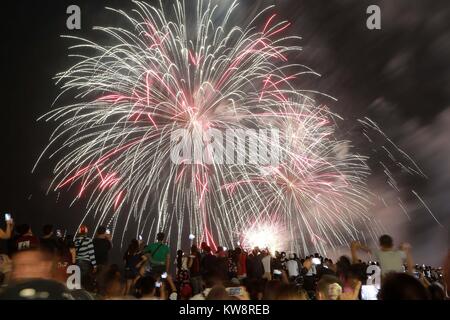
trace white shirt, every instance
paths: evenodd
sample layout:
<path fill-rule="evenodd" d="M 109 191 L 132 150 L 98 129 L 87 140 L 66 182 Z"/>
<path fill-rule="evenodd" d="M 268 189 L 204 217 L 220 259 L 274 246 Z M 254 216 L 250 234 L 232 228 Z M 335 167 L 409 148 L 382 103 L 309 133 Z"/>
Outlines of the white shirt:
<path fill-rule="evenodd" d="M 299 274 L 299 269 L 298 264 L 296 260 L 290 260 L 286 262 L 286 266 L 288 271 L 289 277 L 297 277 Z"/>
<path fill-rule="evenodd" d="M 189 257 L 187 256 L 182 256 L 182 263 L 181 270 L 188 270 L 188 263 Z M 179 259 L 175 258 L 174 264 L 177 265 L 177 260 Z"/>
<path fill-rule="evenodd" d="M 378 250 L 374 250 L 374 254 L 376 258 L 380 265 L 382 275 L 391 272 L 403 272 L 403 265 L 406 259 L 406 255 L 404 251 L 398 250 L 392 250 L 386 251 Z"/>
<path fill-rule="evenodd" d="M 269 255 L 266 256 L 261 259 L 263 266 L 265 274 L 266 273 L 270 273 L 271 271 L 271 256 Z"/>

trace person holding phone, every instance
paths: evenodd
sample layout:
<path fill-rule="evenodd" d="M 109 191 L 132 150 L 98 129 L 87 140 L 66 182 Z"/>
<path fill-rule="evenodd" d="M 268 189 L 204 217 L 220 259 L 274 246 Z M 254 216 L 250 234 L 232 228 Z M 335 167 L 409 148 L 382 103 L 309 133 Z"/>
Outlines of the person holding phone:
<path fill-rule="evenodd" d="M 10 214 L 6 212 L 5 216 L 5 220 L 6 226 L 5 230 L 4 230 L 0 228 L 0 239 L 3 240 L 7 240 L 11 238 L 11 236 L 13 228 L 13 221 Z"/>
<path fill-rule="evenodd" d="M 4 229 L 0 229 L 0 273 L 4 275 L 4 281 L 8 280 L 12 267 L 11 261 L 8 255 L 8 250 L 7 241 L 11 238 L 13 227 L 13 221 L 10 214 L 5 214 L 5 218 L 6 228 Z"/>
<path fill-rule="evenodd" d="M 170 262 L 170 248 L 163 242 L 165 237 L 164 233 L 161 232 L 157 234 L 157 242 L 151 244 L 146 248 L 144 252 L 147 256 L 153 273 L 155 274 L 157 279 L 161 274 L 165 272 L 169 272 Z"/>
<path fill-rule="evenodd" d="M 48 251 L 48 252 L 53 254 L 57 251 L 58 245 L 57 241 L 54 236 L 53 230 L 53 226 L 49 224 L 45 225 L 44 224 L 42 231 L 43 235 L 42 236 L 39 240 L 41 249 Z"/>
<path fill-rule="evenodd" d="M 380 265 L 382 276 L 390 272 L 403 272 L 403 266 L 406 262 L 408 273 L 414 273 L 414 265 L 411 251 L 411 247 L 407 242 L 400 245 L 399 249 L 395 249 L 392 237 L 388 235 L 382 235 L 379 239 L 379 249 L 371 249 L 357 241 L 353 241 L 351 244 L 351 250 L 353 263 L 356 263 L 359 259 L 357 253 L 359 249 L 375 256 Z"/>
<path fill-rule="evenodd" d="M 22 251 L 26 250 L 39 248 L 40 245 L 39 238 L 33 234 L 31 227 L 27 224 L 22 224 L 16 227 L 16 228 L 20 236 L 16 239 L 15 246 L 17 251 Z"/>
<path fill-rule="evenodd" d="M 112 248 L 111 236 L 108 229 L 104 226 L 100 226 L 97 230 L 96 236 L 93 240 L 95 254 L 97 265 L 99 272 L 106 266 L 108 265 L 109 261 L 109 253 Z"/>

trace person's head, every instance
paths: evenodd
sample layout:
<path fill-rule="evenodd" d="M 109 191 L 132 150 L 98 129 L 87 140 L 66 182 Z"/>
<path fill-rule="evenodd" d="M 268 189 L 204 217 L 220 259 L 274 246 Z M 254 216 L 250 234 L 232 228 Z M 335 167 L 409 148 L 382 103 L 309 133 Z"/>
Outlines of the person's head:
<path fill-rule="evenodd" d="M 316 292 L 316 296 L 317 300 L 339 300 L 340 296 L 342 293 L 342 286 L 338 278 L 334 276 L 330 275 L 323 275 L 317 284 Z"/>
<path fill-rule="evenodd" d="M 155 286 L 156 282 L 154 278 L 150 276 L 144 276 L 146 277 L 139 278 L 135 285 L 136 291 L 136 295 L 138 298 L 149 297 L 153 297 L 155 293 Z"/>
<path fill-rule="evenodd" d="M 379 244 L 382 249 L 392 249 L 393 245 L 393 240 L 391 236 L 385 234 L 385 235 L 380 236 L 379 240 Z"/>
<path fill-rule="evenodd" d="M 54 275 L 55 267 L 53 258 L 51 254 L 43 251 L 37 250 L 28 250 L 26 251 L 20 251 L 15 254 L 12 259 L 12 272 L 11 276 L 12 280 L 37 279 L 53 279 Z"/>
<path fill-rule="evenodd" d="M 31 227 L 27 224 L 21 224 L 16 226 L 16 232 L 21 236 L 31 232 Z"/>
<path fill-rule="evenodd" d="M 412 276 L 408 274 L 404 273 L 390 273 L 385 276 L 382 283 L 381 288 L 378 294 L 378 298 L 381 300 L 428 300 L 429 298 L 428 293 L 426 289 L 419 280 Z"/>
<path fill-rule="evenodd" d="M 180 249 L 176 251 L 178 252 L 176 253 L 177 257 L 182 257 L 183 255 L 183 250 Z"/>
<path fill-rule="evenodd" d="M 53 232 L 53 226 L 50 224 L 46 224 L 48 225 L 44 225 L 42 230 L 43 232 L 43 236 L 46 237 L 52 236 Z"/>
<path fill-rule="evenodd" d="M 204 283 L 206 288 L 211 288 L 215 286 L 222 285 L 222 281 L 217 277 L 213 275 L 209 275 L 204 278 Z"/>
<path fill-rule="evenodd" d="M 88 229 L 86 225 L 81 225 L 78 232 L 79 235 L 83 236 L 87 235 L 88 231 Z"/>
<path fill-rule="evenodd" d="M 208 246 L 204 247 L 203 249 L 206 254 L 210 254 L 211 252 L 211 248 Z"/>
<path fill-rule="evenodd" d="M 445 290 L 443 286 L 438 282 L 433 282 L 428 288 L 429 295 L 432 301 L 433 300 L 445 300 L 446 298 Z"/>
<path fill-rule="evenodd" d="M 118 297 L 122 294 L 123 290 L 122 282 L 121 281 L 121 277 L 118 265 L 114 264 L 109 267 L 104 276 L 103 282 L 104 290 L 104 294 L 108 297 Z"/>
<path fill-rule="evenodd" d="M 341 256 L 337 262 L 336 265 L 336 271 L 337 275 L 341 278 L 347 279 L 348 278 L 351 267 L 351 263 L 350 259 L 346 256 Z"/>
<path fill-rule="evenodd" d="M 298 290 L 300 289 L 294 284 L 282 284 L 279 289 L 279 294 L 278 292 L 277 300 L 307 300 L 308 295 L 307 295 L 306 291 L 302 290 Z"/>
<path fill-rule="evenodd" d="M 100 226 L 97 230 L 97 235 L 101 236 L 106 234 L 106 232 L 107 228 L 103 226 Z"/>
<path fill-rule="evenodd" d="M 277 280 L 271 280 L 266 283 L 266 284 L 263 295 L 263 300 L 276 300 L 278 296 L 281 289 L 282 285 L 281 281 Z"/>
<path fill-rule="evenodd" d="M 202 249 L 200 250 L 203 250 L 208 246 L 206 242 L 201 242 L 200 248 Z"/>
<path fill-rule="evenodd" d="M 139 243 L 137 239 L 132 239 L 128 247 L 127 253 L 131 255 L 135 254 L 139 249 Z"/>
<path fill-rule="evenodd" d="M 212 287 L 205 300 L 230 300 L 230 297 L 224 286 L 219 285 L 215 285 L 217 286 Z"/>
<path fill-rule="evenodd" d="M 158 242 L 162 242 L 164 240 L 165 236 L 166 235 L 162 232 L 159 232 L 156 237 L 156 238 Z"/>
<path fill-rule="evenodd" d="M 198 253 L 198 249 L 197 245 L 193 244 L 191 247 L 191 254 L 195 254 Z"/>
<path fill-rule="evenodd" d="M 290 255 L 289 253 L 289 259 L 291 260 L 295 260 L 295 256 L 292 252 Z"/>
<path fill-rule="evenodd" d="M 263 297 L 266 280 L 262 279 L 247 279 L 245 282 L 245 286 L 247 291 L 249 294 L 250 300 L 262 300 Z"/>

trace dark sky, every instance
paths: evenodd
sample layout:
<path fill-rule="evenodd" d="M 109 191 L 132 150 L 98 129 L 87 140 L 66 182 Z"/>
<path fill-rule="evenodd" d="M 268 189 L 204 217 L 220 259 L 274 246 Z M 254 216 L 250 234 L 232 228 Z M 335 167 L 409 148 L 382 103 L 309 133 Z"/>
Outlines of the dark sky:
<path fill-rule="evenodd" d="M 356 118 L 367 114 L 382 124 L 384 130 L 419 161 L 430 173 L 428 182 L 418 182 L 417 189 L 423 192 L 433 210 L 448 229 L 448 207 L 446 203 L 450 189 L 449 144 L 446 139 L 450 125 L 448 113 L 450 90 L 450 7 L 446 0 L 396 0 L 374 1 L 348 0 L 295 0 L 263 1 L 243 0 L 239 13 L 254 12 L 264 4 L 276 3 L 280 16 L 292 22 L 290 34 L 302 36 L 303 53 L 296 57 L 298 62 L 309 66 L 322 75 L 320 79 L 305 79 L 301 86 L 325 92 L 339 99 L 329 107 L 349 118 Z M 47 142 L 53 125 L 35 121 L 38 117 L 48 111 L 58 92 L 52 76 L 71 65 L 66 53 L 71 41 L 59 37 L 63 34 L 81 36 L 97 40 L 98 35 L 91 30 L 93 25 L 109 25 L 121 23 L 113 16 L 102 9 L 106 6 L 126 9 L 132 6 L 127 0 L 103 1 L 28 0 L 12 2 L 2 18 L 2 115 L 3 123 L 1 127 L 2 163 L 1 178 L 2 186 L 0 212 L 11 212 L 17 222 L 29 222 L 36 231 L 46 222 L 74 229 L 83 214 L 83 203 L 69 207 L 70 195 L 62 195 L 57 202 L 57 194 L 44 195 L 51 177 L 51 164 L 49 160 L 40 166 L 35 174 L 31 174 L 32 167 Z M 416 248 L 428 242 L 429 233 L 436 225 L 419 209 L 412 222 L 400 226 L 406 233 L 417 238 Z M 71 4 L 78 4 L 82 11 L 82 31 L 70 31 L 66 29 L 66 7 Z M 366 28 L 366 7 L 371 4 L 378 4 L 382 11 L 382 30 L 371 31 Z M 232 19 L 244 19 L 245 15 Z"/>

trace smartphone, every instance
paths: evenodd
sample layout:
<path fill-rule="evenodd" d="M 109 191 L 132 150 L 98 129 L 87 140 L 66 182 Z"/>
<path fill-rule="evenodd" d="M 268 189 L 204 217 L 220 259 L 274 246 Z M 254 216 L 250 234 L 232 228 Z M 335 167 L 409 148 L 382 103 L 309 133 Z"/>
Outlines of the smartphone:
<path fill-rule="evenodd" d="M 276 275 L 281 275 L 282 273 L 280 270 L 276 269 L 275 268 L 273 272 L 275 276 Z"/>
<path fill-rule="evenodd" d="M 320 265 L 321 263 L 321 262 L 320 258 L 315 258 L 317 257 L 313 258 L 312 259 L 312 263 L 315 265 Z"/>
<path fill-rule="evenodd" d="M 5 213 L 5 221 L 10 221 L 11 219 L 11 214 L 9 213 Z"/>
<path fill-rule="evenodd" d="M 231 296 L 241 296 L 242 294 L 242 288 L 240 287 L 230 287 L 232 288 L 227 288 L 228 294 Z"/>
<path fill-rule="evenodd" d="M 164 272 L 161 276 L 162 279 L 166 279 L 167 277 L 167 272 Z"/>
<path fill-rule="evenodd" d="M 138 238 L 139 241 L 142 241 L 142 235 L 139 235 Z"/>
<path fill-rule="evenodd" d="M 60 229 L 57 229 L 56 231 L 56 235 L 59 239 L 60 238 L 62 237 L 62 233 Z"/>
<path fill-rule="evenodd" d="M 161 283 L 162 282 L 159 281 L 155 282 L 155 286 L 156 288 L 160 288 L 161 287 Z"/>
<path fill-rule="evenodd" d="M 110 235 L 111 233 L 110 229 L 106 229 L 106 234 Z"/>
<path fill-rule="evenodd" d="M 378 290 L 376 286 L 374 285 L 362 285 L 361 290 L 361 294 L 362 300 L 378 300 L 377 296 L 378 294 Z"/>

